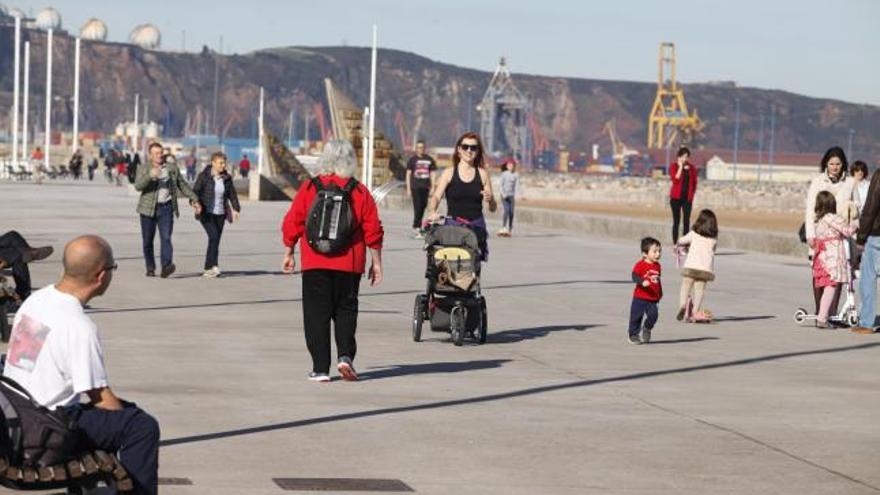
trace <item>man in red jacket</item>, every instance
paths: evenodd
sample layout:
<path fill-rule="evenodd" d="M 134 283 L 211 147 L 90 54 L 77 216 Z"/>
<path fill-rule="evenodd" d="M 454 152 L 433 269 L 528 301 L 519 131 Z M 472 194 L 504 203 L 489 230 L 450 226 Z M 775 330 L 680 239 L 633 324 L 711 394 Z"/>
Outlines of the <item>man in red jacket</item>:
<path fill-rule="evenodd" d="M 367 188 L 358 182 L 349 195 L 354 227 L 350 244 L 342 251 L 333 255 L 322 254 L 311 248 L 306 237 L 306 222 L 311 206 L 317 196 L 317 187 L 310 180 L 302 184 L 283 222 L 282 231 L 286 248 L 283 260 L 283 272 L 292 274 L 295 269 L 295 246 L 299 240 L 302 269 L 302 302 L 306 342 L 313 361 L 313 368 L 308 380 L 320 382 L 330 382 L 330 322 L 334 322 L 338 361 L 337 369 L 343 379 L 349 381 L 358 380 L 353 364 L 356 352 L 355 330 L 357 325 L 359 284 L 366 267 L 366 250 L 370 252 L 372 262 L 369 275 L 372 287 L 378 285 L 383 278 L 381 254 L 384 233 L 375 201 Z M 325 186 L 335 185 L 340 189 L 344 188 L 356 170 L 357 164 L 353 147 L 345 140 L 332 140 L 325 145 L 319 163 L 321 172 L 317 179 Z"/>

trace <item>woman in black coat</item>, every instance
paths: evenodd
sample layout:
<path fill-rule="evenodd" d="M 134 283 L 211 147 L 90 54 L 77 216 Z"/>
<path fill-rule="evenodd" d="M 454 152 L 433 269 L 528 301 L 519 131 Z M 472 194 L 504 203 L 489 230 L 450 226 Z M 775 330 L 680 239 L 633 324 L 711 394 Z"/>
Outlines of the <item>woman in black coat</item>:
<path fill-rule="evenodd" d="M 240 210 L 240 204 L 233 183 L 232 177 L 226 169 L 226 155 L 220 152 L 215 152 L 211 158 L 211 166 L 206 168 L 198 175 L 193 190 L 198 196 L 200 202 L 203 206 L 203 211 L 197 216 L 208 236 L 208 244 L 205 261 L 203 276 L 212 278 L 220 275 L 220 270 L 218 265 L 219 247 L 225 221 L 233 222 L 239 220 Z"/>

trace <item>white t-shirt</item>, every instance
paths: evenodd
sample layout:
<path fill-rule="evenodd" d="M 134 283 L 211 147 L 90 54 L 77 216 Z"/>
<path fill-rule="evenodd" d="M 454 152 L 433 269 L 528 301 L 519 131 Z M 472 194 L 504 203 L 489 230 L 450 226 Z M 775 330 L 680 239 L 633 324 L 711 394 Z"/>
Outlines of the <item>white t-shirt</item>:
<path fill-rule="evenodd" d="M 223 178 L 220 176 L 214 176 L 214 204 L 211 212 L 216 215 L 221 215 L 225 214 L 224 202 L 225 196 L 225 184 Z"/>
<path fill-rule="evenodd" d="M 86 315 L 79 300 L 73 296 L 59 291 L 52 285 L 33 293 L 22 305 L 15 318 L 9 344 L 4 375 L 14 380 L 28 390 L 37 402 L 50 409 L 77 404 L 81 393 L 108 386 L 102 348 L 94 322 Z"/>

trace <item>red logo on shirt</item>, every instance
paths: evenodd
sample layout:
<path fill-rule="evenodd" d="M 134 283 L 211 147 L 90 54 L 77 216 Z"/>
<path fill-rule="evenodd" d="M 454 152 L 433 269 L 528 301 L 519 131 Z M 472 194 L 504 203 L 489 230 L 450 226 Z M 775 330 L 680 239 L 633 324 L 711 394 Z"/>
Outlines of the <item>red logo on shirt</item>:
<path fill-rule="evenodd" d="M 11 336 L 9 345 L 8 358 L 7 362 L 12 365 L 25 371 L 30 372 L 34 369 L 36 362 L 41 352 L 47 337 L 52 330 L 40 322 L 31 318 L 27 315 L 22 315 L 20 320 L 13 330 Z"/>

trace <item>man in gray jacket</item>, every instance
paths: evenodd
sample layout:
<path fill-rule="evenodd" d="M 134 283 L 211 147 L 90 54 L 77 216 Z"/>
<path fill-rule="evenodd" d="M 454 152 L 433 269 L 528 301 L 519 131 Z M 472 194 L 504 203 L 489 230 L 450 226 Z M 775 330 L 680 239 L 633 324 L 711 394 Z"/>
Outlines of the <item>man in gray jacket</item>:
<path fill-rule="evenodd" d="M 161 277 L 166 278 L 172 274 L 176 268 L 173 262 L 173 248 L 171 240 L 174 218 L 179 215 L 177 200 L 178 193 L 187 196 L 197 215 L 201 212 L 202 208 L 196 195 L 186 181 L 182 178 L 178 167 L 174 163 L 165 163 L 162 144 L 155 142 L 148 147 L 149 162 L 138 165 L 135 189 L 141 193 L 137 209 L 140 216 L 146 272 L 147 277 L 155 277 L 154 237 L 158 226 L 160 238 Z"/>

